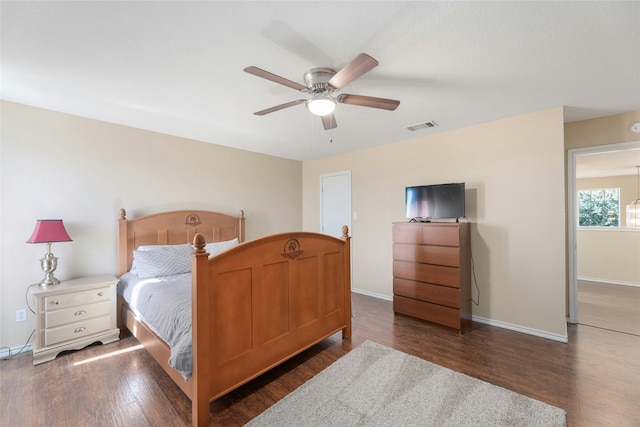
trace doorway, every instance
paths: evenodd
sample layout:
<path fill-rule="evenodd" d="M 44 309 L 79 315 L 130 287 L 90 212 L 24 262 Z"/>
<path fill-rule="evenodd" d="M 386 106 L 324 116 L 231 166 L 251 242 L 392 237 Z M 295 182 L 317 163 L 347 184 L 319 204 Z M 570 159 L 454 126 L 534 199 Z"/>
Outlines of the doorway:
<path fill-rule="evenodd" d="M 568 150 L 568 218 L 569 300 L 569 323 L 582 323 L 579 313 L 580 302 L 584 307 L 594 308 L 585 304 L 597 303 L 599 309 L 608 305 L 610 310 L 615 310 L 616 305 L 615 300 L 619 301 L 617 289 L 613 287 L 609 288 L 604 285 L 606 295 L 602 294 L 603 284 L 587 283 L 590 281 L 579 281 L 578 274 L 578 225 L 577 186 L 576 182 L 578 174 L 577 165 L 581 155 L 595 158 L 606 153 L 617 152 L 627 152 L 632 162 L 637 162 L 634 157 L 640 148 L 640 141 Z M 585 315 L 589 316 L 589 323 L 601 321 L 585 310 Z M 610 329 L 606 322 L 592 326 Z M 621 233 L 632 233 L 640 238 L 639 232 L 626 230 Z M 629 201 L 621 200 L 622 217 L 624 217 L 624 204 Z M 625 310 L 624 305 L 619 304 L 620 312 Z M 632 289 L 632 293 L 640 292 L 640 289 Z M 583 288 L 583 292 L 578 291 Z M 625 330 L 620 332 L 629 332 Z M 610 294 L 607 289 L 611 290 Z"/>

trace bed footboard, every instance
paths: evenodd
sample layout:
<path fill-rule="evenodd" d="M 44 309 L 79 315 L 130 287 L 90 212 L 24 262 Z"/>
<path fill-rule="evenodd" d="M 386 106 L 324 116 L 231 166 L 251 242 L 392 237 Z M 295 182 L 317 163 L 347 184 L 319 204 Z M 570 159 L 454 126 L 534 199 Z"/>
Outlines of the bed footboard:
<path fill-rule="evenodd" d="M 205 238 L 197 233 L 194 239 L 195 252 L 192 266 L 193 316 L 193 352 L 192 403 L 193 425 L 206 426 L 209 421 L 209 403 L 340 330 L 344 338 L 351 338 L 350 240 L 346 225 L 341 239 L 315 233 L 283 233 L 243 243 L 211 259 L 204 248 Z"/>
<path fill-rule="evenodd" d="M 245 217 L 243 211 L 236 217 L 216 212 L 196 210 L 163 212 L 128 220 L 123 208 L 118 215 L 118 274 L 122 275 L 131 269 L 134 251 L 138 246 L 193 243 L 196 249 L 192 259 L 192 325 L 193 367 L 192 376 L 187 382 L 167 364 L 170 352 L 167 345 L 148 328 L 123 304 L 121 320 L 132 332 L 192 401 L 192 425 L 205 426 L 210 422 L 209 403 L 338 331 L 346 338 L 351 338 L 350 239 L 345 225 L 341 239 L 315 233 L 284 233 L 244 242 Z M 241 244 L 210 259 L 205 251 L 205 239 L 208 243 L 229 240 L 237 237 Z"/>

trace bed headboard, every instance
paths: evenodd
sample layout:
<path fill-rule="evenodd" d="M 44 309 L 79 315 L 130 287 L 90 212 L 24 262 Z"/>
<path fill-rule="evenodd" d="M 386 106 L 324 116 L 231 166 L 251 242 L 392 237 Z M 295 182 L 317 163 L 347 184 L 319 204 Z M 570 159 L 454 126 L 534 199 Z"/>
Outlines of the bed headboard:
<path fill-rule="evenodd" d="M 119 276 L 130 270 L 133 258 L 133 252 L 139 245 L 174 244 L 192 243 L 196 232 L 204 235 L 207 243 L 230 240 L 238 237 L 239 243 L 245 240 L 244 210 L 236 217 L 216 212 L 197 210 L 191 210 L 171 211 L 149 215 L 130 220 L 126 219 L 126 213 L 124 209 L 120 209 L 118 217 L 118 272 Z"/>

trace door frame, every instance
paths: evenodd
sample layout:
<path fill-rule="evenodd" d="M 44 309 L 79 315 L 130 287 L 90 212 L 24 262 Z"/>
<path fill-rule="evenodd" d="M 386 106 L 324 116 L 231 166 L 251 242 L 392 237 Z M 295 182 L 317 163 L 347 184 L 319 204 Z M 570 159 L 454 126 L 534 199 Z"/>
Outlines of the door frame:
<path fill-rule="evenodd" d="M 626 142 L 588 147 L 569 149 L 567 159 L 568 164 L 567 171 L 568 183 L 567 206 L 568 216 L 567 220 L 568 228 L 568 258 L 569 314 L 569 323 L 578 323 L 577 272 L 577 214 L 576 197 L 577 193 L 576 184 L 576 157 L 580 155 L 601 153 L 612 151 L 620 151 L 628 149 L 640 148 L 640 141 Z"/>

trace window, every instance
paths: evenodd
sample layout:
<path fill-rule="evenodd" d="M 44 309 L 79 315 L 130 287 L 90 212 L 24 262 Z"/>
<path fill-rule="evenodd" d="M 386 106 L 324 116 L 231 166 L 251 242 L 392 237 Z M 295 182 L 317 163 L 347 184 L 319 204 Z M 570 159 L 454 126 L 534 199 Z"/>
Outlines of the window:
<path fill-rule="evenodd" d="M 620 188 L 607 188 L 605 189 L 590 189 L 578 191 L 579 219 L 578 226 L 607 227 L 620 227 Z"/>

